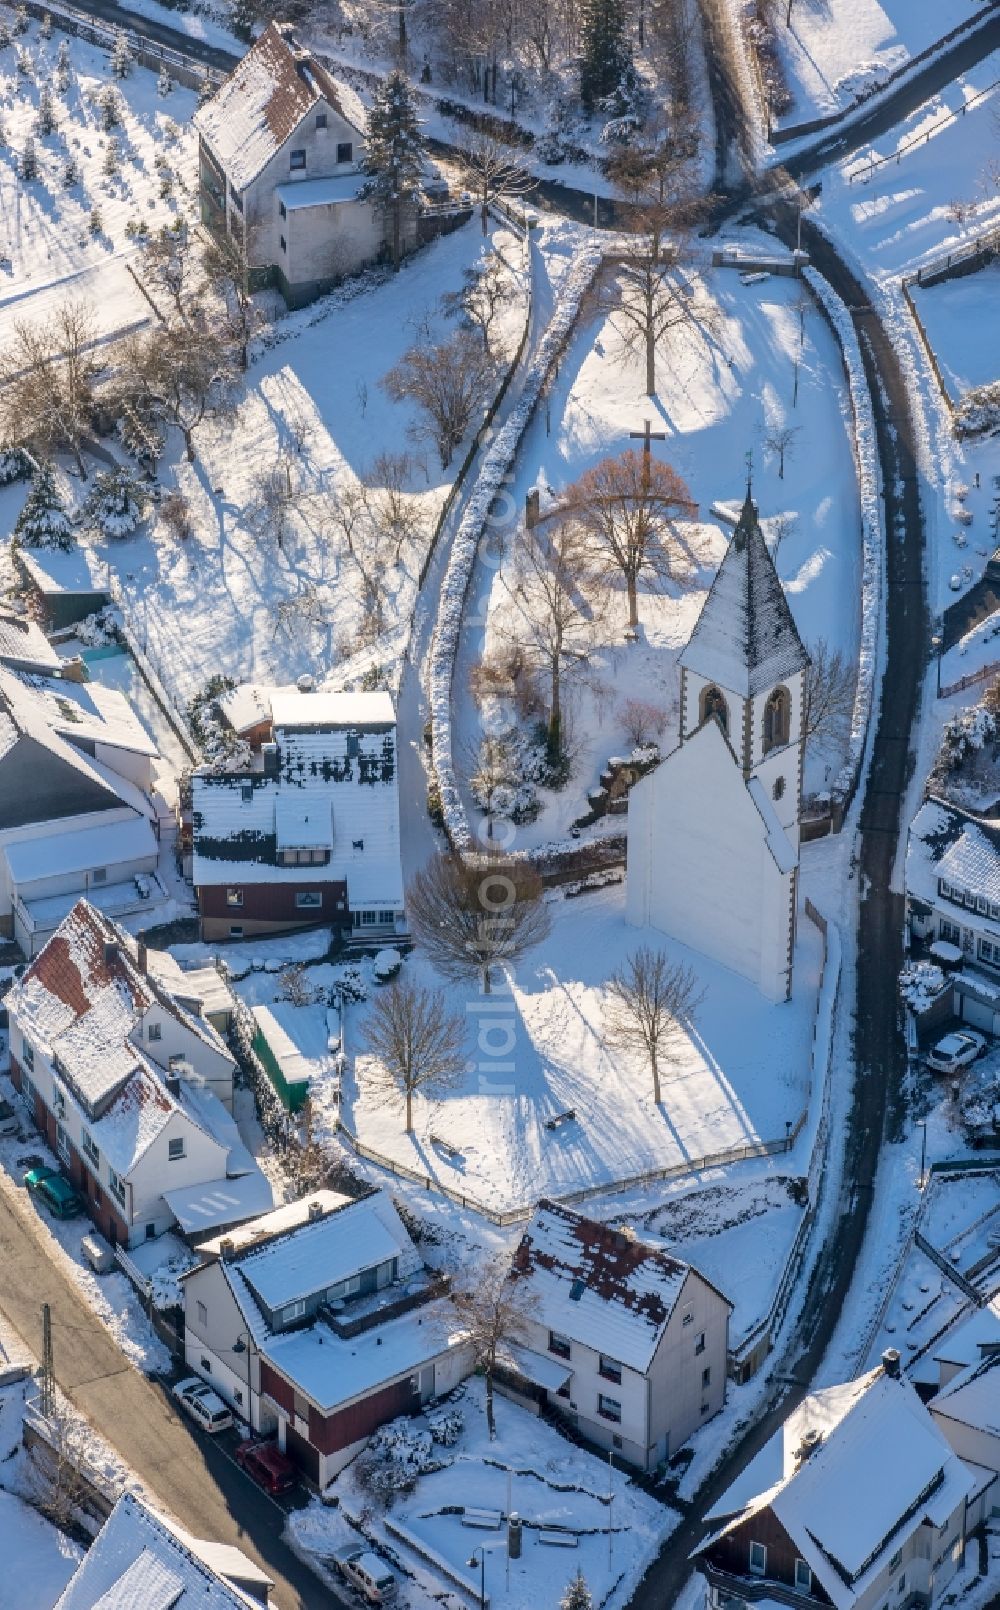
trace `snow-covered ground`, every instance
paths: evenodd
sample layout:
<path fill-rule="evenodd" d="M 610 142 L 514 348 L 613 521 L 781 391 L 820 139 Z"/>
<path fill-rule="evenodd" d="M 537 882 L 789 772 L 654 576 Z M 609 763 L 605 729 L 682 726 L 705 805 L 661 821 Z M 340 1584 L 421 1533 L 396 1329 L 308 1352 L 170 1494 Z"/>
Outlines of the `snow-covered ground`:
<path fill-rule="evenodd" d="M 448 1005 L 469 1021 L 470 1066 L 460 1084 L 436 1100 L 417 1095 L 414 1104 L 414 1134 L 406 1136 L 400 1103 L 381 1100 L 366 1079 L 363 1005 L 348 1009 L 348 1068 L 343 1085 L 343 1116 L 348 1128 L 378 1152 L 496 1210 L 525 1206 L 542 1197 L 612 1183 L 643 1171 L 679 1167 L 722 1149 L 784 1139 L 786 1123 L 795 1123 L 806 1103 L 812 1024 L 821 955 L 820 934 L 806 919 L 800 921 L 795 994 L 791 1005 L 772 1006 L 747 982 L 675 942 L 625 926 L 621 887 L 570 901 L 553 900 L 551 935 L 519 968 L 509 998 L 499 992 L 487 1010 L 473 984 L 447 990 Z M 691 1034 L 680 1046 L 677 1064 L 664 1077 L 662 1106 L 654 1106 L 649 1072 L 639 1061 L 610 1050 L 604 1039 L 604 986 L 610 974 L 644 938 L 693 967 L 705 995 Z M 438 983 L 418 952 L 403 965 L 423 983 Z M 546 1120 L 571 1109 L 577 1116 L 553 1131 Z"/>
<path fill-rule="evenodd" d="M 793 103 L 776 125 L 796 125 L 845 109 L 951 30 L 970 18 L 981 7 L 972 0 L 832 0 L 792 0 L 789 27 L 784 28 L 785 4 L 774 8 L 781 56 Z"/>
<path fill-rule="evenodd" d="M 407 1578 L 401 1591 L 408 1610 L 456 1609 L 480 1592 L 479 1546 L 486 1549 L 485 1582 L 489 1604 L 497 1610 L 535 1610 L 536 1606 L 555 1607 L 578 1568 L 582 1571 L 596 1604 L 619 1610 L 677 1520 L 677 1515 L 634 1486 L 625 1474 L 563 1439 L 555 1429 L 503 1398 L 496 1398 L 497 1440 L 489 1441 L 482 1382 L 473 1378 L 444 1408 L 458 1410 L 464 1423 L 453 1446 L 434 1445 L 432 1452 L 440 1467 L 418 1475 L 413 1491 L 396 1495 L 387 1518 L 358 1480 L 358 1463 L 350 1465 L 333 1485 L 337 1509 L 315 1500 L 289 1517 L 288 1534 L 298 1551 L 322 1562 L 340 1545 L 357 1540 L 359 1526 Z M 524 1526 L 522 1558 L 507 1562 L 504 1532 L 464 1527 L 459 1511 L 465 1507 L 518 1513 Z M 410 1539 L 445 1561 L 465 1586 L 463 1591 L 417 1552 Z M 546 1530 L 574 1532 L 577 1546 L 553 1546 L 540 1540 Z M 403 1423 L 403 1435 L 426 1431 L 425 1418 Z"/>
<path fill-rule="evenodd" d="M 152 231 L 186 213 L 194 193 L 196 144 L 190 122 L 198 97 L 177 85 L 165 96 L 158 95 L 156 74 L 134 66 L 125 79 L 111 79 L 105 51 L 54 29 L 48 41 L 40 36 L 40 23 L 33 19 L 27 32 L 0 52 L 0 111 L 7 136 L 0 151 L 0 260 L 0 335 L 7 337 L 15 320 L 43 318 L 67 297 L 84 302 L 92 309 L 95 337 L 145 321 L 151 313 L 127 269 L 138 248 L 129 228 L 141 224 Z M 42 86 L 52 91 L 57 126 L 54 134 L 40 135 L 35 127 Z M 110 83 L 120 104 L 120 126 L 106 132 L 97 96 Z M 38 178 L 27 182 L 18 178 L 18 164 L 27 138 L 33 138 L 38 161 Z M 65 41 L 72 66 L 65 94 L 58 89 L 55 58 Z M 117 175 L 104 172 L 110 139 L 117 140 L 120 156 Z M 64 175 L 70 157 L 78 169 L 79 181 L 67 186 Z M 19 72 L 17 51 L 23 51 L 29 73 Z M 92 234 L 91 217 L 96 208 L 102 228 Z M 3 7 L 0 14 L 10 28 L 14 10 Z"/>
<path fill-rule="evenodd" d="M 31 1490 L 31 1465 L 21 1446 L 23 1408 L 26 1392 L 34 1393 L 33 1382 L 22 1382 L 0 1389 L 0 1531 L 3 1583 L 0 1599 L 7 1610 L 51 1610 L 83 1556 L 83 1549 L 51 1523 L 23 1495 Z M 0 1329 L 0 1345 L 5 1339 Z"/>
<path fill-rule="evenodd" d="M 918 313 L 943 373 L 952 400 L 958 402 L 966 391 L 997 379 L 1000 363 L 995 345 L 983 339 L 983 333 L 1000 304 L 1000 264 L 993 263 L 968 276 L 946 281 L 930 287 L 912 286 L 911 290 Z"/>
<path fill-rule="evenodd" d="M 717 501 L 737 510 L 746 486 L 746 453 L 753 454 L 753 488 L 801 634 L 808 647 L 823 638 L 852 664 L 858 650 L 861 556 L 859 513 L 850 418 L 839 351 L 825 320 L 795 280 L 778 277 L 747 287 L 731 269 L 698 275 L 715 329 L 687 321 L 669 332 L 658 354 L 658 397 L 646 398 L 642 358 L 625 350 L 613 316 L 601 311 L 582 321 L 544 405 L 525 434 L 510 491 L 515 520 L 519 522 L 529 488 L 541 488 L 542 509 L 598 461 L 638 445 L 631 437 L 647 417 L 666 440 L 654 443 L 653 455 L 676 468 L 699 506 L 698 524 L 679 527 L 700 553 L 689 587 L 640 588 L 640 643 L 623 643 L 627 615 L 623 590 L 611 582 L 608 615 L 600 623 L 584 674 L 564 689 L 574 766 L 570 782 L 558 792 L 540 790 L 542 808 L 535 822 L 517 827 L 518 850 L 563 837 L 587 808 L 587 796 L 610 757 L 631 750 L 621 720 L 622 702 L 634 696 L 658 705 L 669 718 L 661 748 L 676 741 L 677 655 L 687 640 L 733 527 L 714 521 L 710 510 Z M 519 632 L 518 606 L 510 585 L 510 556 L 519 536 L 517 528 L 505 534 L 504 549 L 481 554 L 461 638 L 455 678 L 455 755 L 467 776 L 484 728 L 466 689 L 475 660 Z M 837 772 L 841 755 L 817 748 L 807 759 L 806 792 L 821 790 Z M 779 427 L 794 431 L 780 477 L 778 457 L 765 444 Z M 604 818 L 599 830 L 622 823 Z M 466 809 L 476 813 L 467 788 Z"/>

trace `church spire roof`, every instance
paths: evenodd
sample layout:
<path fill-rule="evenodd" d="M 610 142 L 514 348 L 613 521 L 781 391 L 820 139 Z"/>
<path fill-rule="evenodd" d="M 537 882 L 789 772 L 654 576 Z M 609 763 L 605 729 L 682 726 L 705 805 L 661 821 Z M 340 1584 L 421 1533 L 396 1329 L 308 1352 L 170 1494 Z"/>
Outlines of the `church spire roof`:
<path fill-rule="evenodd" d="M 729 691 L 747 698 L 764 691 L 806 667 L 808 659 L 759 523 L 757 510 L 748 488 L 740 518 L 679 664 Z"/>

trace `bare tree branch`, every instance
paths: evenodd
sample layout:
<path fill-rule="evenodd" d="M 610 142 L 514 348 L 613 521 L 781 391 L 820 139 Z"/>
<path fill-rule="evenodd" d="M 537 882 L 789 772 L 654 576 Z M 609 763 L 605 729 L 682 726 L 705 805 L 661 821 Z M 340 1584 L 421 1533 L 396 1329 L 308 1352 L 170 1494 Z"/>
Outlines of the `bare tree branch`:
<path fill-rule="evenodd" d="M 644 1055 L 649 1064 L 653 1082 L 654 1101 L 659 1105 L 661 1098 L 660 1068 L 676 1059 L 684 1023 L 689 1023 L 703 998 L 692 969 L 681 964 L 670 963 L 663 952 L 641 945 L 608 982 L 607 1040 L 610 1044 L 627 1053 Z"/>
<path fill-rule="evenodd" d="M 445 853 L 435 857 L 413 878 L 407 893 L 407 908 L 413 933 L 426 950 L 432 963 L 447 979 L 458 980 L 479 976 L 483 993 L 490 994 L 492 968 L 515 963 L 548 934 L 550 923 L 539 876 L 528 863 L 496 856 L 486 856 L 468 865 L 456 853 Z"/>
<path fill-rule="evenodd" d="M 443 993 L 398 978 L 376 994 L 362 1032 L 365 1046 L 377 1062 L 365 1073 L 365 1085 L 385 1097 L 404 1099 L 407 1134 L 413 1130 L 412 1107 L 414 1093 L 421 1090 L 436 1096 L 455 1086 L 466 1069 L 465 1026 L 462 1016 L 449 1010 Z"/>

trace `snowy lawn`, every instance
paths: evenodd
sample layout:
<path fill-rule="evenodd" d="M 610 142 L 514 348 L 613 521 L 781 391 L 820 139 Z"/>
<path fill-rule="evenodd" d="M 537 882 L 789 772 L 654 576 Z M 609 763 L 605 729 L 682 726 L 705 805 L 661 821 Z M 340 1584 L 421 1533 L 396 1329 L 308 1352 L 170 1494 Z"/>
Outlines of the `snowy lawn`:
<path fill-rule="evenodd" d="M 699 528 L 680 525 L 703 549 L 700 568 L 688 588 L 640 586 L 640 643 L 623 643 L 627 612 L 624 591 L 614 584 L 585 672 L 564 688 L 573 775 L 562 791 L 541 790 L 538 819 L 517 829 L 516 848 L 522 849 L 563 837 L 587 808 L 587 796 L 611 756 L 628 754 L 632 747 L 621 721 L 622 703 L 632 696 L 658 705 L 669 717 L 661 749 L 676 741 L 677 657 L 689 636 L 733 527 L 711 520 L 716 501 L 737 511 L 745 489 L 745 452 L 753 451 L 753 491 L 801 634 L 808 648 L 823 637 L 853 664 L 858 649 L 861 558 L 858 502 L 848 402 L 839 350 L 823 317 L 796 281 L 778 277 L 746 287 L 735 272 L 718 270 L 704 278 L 718 328 L 712 333 L 686 323 L 670 332 L 658 354 L 658 397 L 645 397 L 643 363 L 625 350 L 614 320 L 603 311 L 582 322 L 552 388 L 549 408 L 541 407 L 521 446 L 511 492 L 518 522 L 530 487 L 540 487 L 542 511 L 590 466 L 638 445 L 630 436 L 647 419 L 667 437 L 652 452 L 678 470 L 699 506 Z M 510 587 L 510 553 L 520 534 L 516 529 L 501 552 L 482 553 L 470 592 L 455 674 L 455 753 L 460 774 L 469 775 L 483 731 L 479 712 L 468 694 L 470 670 L 484 651 L 502 644 L 519 630 L 518 606 Z M 839 768 L 840 754 L 817 748 L 807 759 L 806 792 L 822 790 Z M 765 446 L 777 426 L 794 431 L 780 478 L 778 457 Z M 620 819 L 602 818 L 595 831 L 622 826 Z M 797 403 L 793 406 L 796 362 L 799 366 Z M 466 809 L 478 815 L 466 786 Z"/>
<path fill-rule="evenodd" d="M 30 1489 L 31 1463 L 21 1446 L 22 1417 L 25 1394 L 34 1395 L 34 1384 L 30 1381 L 0 1389 L 0 1536 L 3 1542 L 3 1580 L 2 1601 L 6 1610 L 46 1610 L 56 1602 L 84 1554 L 81 1546 L 61 1532 L 21 1495 Z"/>
<path fill-rule="evenodd" d="M 676 1515 L 634 1486 L 625 1474 L 563 1439 L 555 1429 L 501 1397 L 496 1400 L 497 1441 L 489 1442 L 482 1382 L 471 1379 L 446 1406 L 460 1412 L 464 1424 L 453 1446 L 433 1445 L 433 1457 L 442 1467 L 419 1475 L 412 1492 L 395 1495 L 385 1516 L 357 1480 L 359 1461 L 348 1467 L 332 1486 L 340 1508 L 331 1510 L 317 1500 L 289 1517 L 289 1533 L 298 1551 L 324 1560 L 337 1546 L 357 1539 L 357 1524 L 406 1577 L 402 1599 L 411 1610 L 456 1609 L 480 1590 L 480 1565 L 469 1566 L 470 1555 L 482 1545 L 486 1550 L 485 1578 L 488 1601 L 496 1610 L 532 1610 L 557 1606 L 569 1580 L 581 1569 L 596 1603 L 614 1610 L 627 1602 L 630 1592 L 676 1522 Z M 522 1558 L 510 1562 L 508 1587 L 505 1533 L 464 1527 L 459 1511 L 466 1506 L 519 1514 L 524 1525 Z M 443 1559 L 467 1586 L 465 1593 L 421 1556 L 409 1539 Z M 568 1531 L 577 1535 L 576 1547 L 549 1546 L 539 1540 L 545 1530 Z M 416 1432 L 426 1428 L 423 1416 L 406 1426 Z"/>
<path fill-rule="evenodd" d="M 375 664 L 391 672 L 406 644 L 421 559 L 464 449 L 444 471 L 432 446 L 415 448 L 406 435 L 417 419 L 413 404 L 391 402 L 378 383 L 427 325 L 436 339 L 455 330 L 440 314 L 438 298 L 462 284 L 462 270 L 478 262 L 486 246 L 477 226 L 470 224 L 413 256 L 396 278 L 377 273 L 276 324 L 269 348 L 253 366 L 233 425 L 204 425 L 197 434 L 198 462 L 189 465 L 174 440 L 162 465 L 161 479 L 187 497 L 195 530 L 186 542 L 175 541 L 160 522 L 147 535 L 101 548 L 126 590 L 125 612 L 167 686 L 181 705 L 216 673 L 284 684 L 306 671 L 323 680 L 334 670 L 342 680 Z M 403 544 L 399 563 L 380 564 L 387 629 L 375 636 L 358 568 L 350 556 L 335 516 L 346 492 L 371 473 L 380 485 L 375 461 L 382 452 L 410 454 L 404 492 L 421 528 Z M 263 535 L 254 514 L 262 470 L 275 464 L 282 449 L 291 452 L 298 478 L 297 502 L 282 540 Z M 513 347 L 523 321 L 523 300 L 515 290 L 504 310 L 504 333 Z M 519 279 L 522 247 L 508 231 L 494 231 L 489 241 L 503 251 Z"/>
<path fill-rule="evenodd" d="M 916 55 L 973 15 L 979 7 L 973 0 L 831 0 L 792 0 L 790 27 L 784 28 L 785 5 L 775 8 L 780 22 L 777 30 L 787 81 L 793 96 L 793 105 L 777 122 L 778 126 L 799 124 L 844 109 Z"/>
<path fill-rule="evenodd" d="M 186 212 L 194 194 L 196 145 L 189 121 L 198 101 L 194 92 L 175 86 L 167 96 L 158 95 L 156 74 L 135 66 L 124 80 L 110 77 L 107 52 L 54 29 L 48 41 L 40 36 L 40 23 L 33 19 L 27 32 L 0 51 L 0 110 L 7 136 L 0 150 L 0 260 L 0 335 L 18 318 L 43 316 L 67 297 L 85 301 L 93 308 L 96 334 L 103 335 L 147 319 L 150 311 L 125 267 L 138 248 L 128 226 L 141 223 L 152 231 Z M 57 126 L 52 134 L 42 136 L 35 127 L 42 86 L 51 89 Z M 112 84 L 120 107 L 120 125 L 106 132 L 97 96 Z M 29 182 L 18 179 L 18 165 L 28 138 L 34 139 L 39 175 Z M 60 91 L 56 55 L 65 41 L 71 62 L 67 89 Z M 104 172 L 111 138 L 118 142 L 120 158 L 116 175 Z M 71 158 L 80 177 L 68 186 L 64 173 Z M 99 211 L 101 230 L 91 232 L 93 210 Z M 10 28 L 14 11 L 4 8 L 0 14 Z M 19 50 L 29 72 L 18 70 Z"/>
<path fill-rule="evenodd" d="M 365 1006 L 350 1007 L 346 1029 L 348 1068 L 344 1078 L 344 1121 L 368 1146 L 496 1210 L 523 1206 L 543 1197 L 613 1182 L 641 1171 L 677 1166 L 725 1148 L 782 1138 L 805 1104 L 814 1008 L 820 963 L 820 935 L 808 920 L 800 920 L 794 1002 L 770 1006 L 748 982 L 660 935 L 625 926 L 621 887 L 569 901 L 553 900 L 551 936 L 518 970 L 508 1011 L 480 1014 L 481 1059 L 472 1050 L 481 1000 L 473 984 L 448 989 L 449 1005 L 469 1021 L 470 1068 L 459 1086 L 436 1101 L 418 1095 L 414 1103 L 415 1133 L 407 1137 L 399 1102 L 382 1103 L 368 1085 L 362 1040 Z M 607 1049 L 604 1039 L 604 985 L 610 973 L 644 940 L 691 964 L 705 993 L 691 1037 L 682 1042 L 677 1066 L 665 1078 L 663 1104 L 655 1108 L 647 1068 Z M 404 964 L 404 972 L 425 982 L 438 982 L 417 953 Z M 573 1109 L 576 1119 L 549 1131 L 546 1119 Z M 511 1073 L 494 1072 L 501 1033 L 504 1059 Z"/>
<path fill-rule="evenodd" d="M 1000 357 L 993 343 L 983 340 L 983 333 L 1000 305 L 1000 264 L 993 263 L 973 274 L 929 287 L 913 285 L 911 290 L 918 313 L 945 379 L 952 400 L 958 402 L 966 390 L 1000 379 Z"/>

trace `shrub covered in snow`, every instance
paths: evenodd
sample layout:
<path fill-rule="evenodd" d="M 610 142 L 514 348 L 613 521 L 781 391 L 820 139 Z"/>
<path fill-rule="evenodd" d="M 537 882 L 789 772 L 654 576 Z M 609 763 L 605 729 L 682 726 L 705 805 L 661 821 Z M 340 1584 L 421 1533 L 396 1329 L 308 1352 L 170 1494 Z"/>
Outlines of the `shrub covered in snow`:
<path fill-rule="evenodd" d="M 430 1412 L 426 1417 L 428 1427 L 433 1441 L 441 1446 L 450 1447 L 455 1445 L 463 1429 L 464 1419 L 462 1411 L 453 1407 Z"/>
<path fill-rule="evenodd" d="M 959 435 L 973 435 L 995 430 L 1000 426 L 1000 381 L 994 381 L 982 386 L 971 389 L 965 393 L 955 412 L 955 427 Z"/>
<path fill-rule="evenodd" d="M 955 770 L 971 755 L 978 752 L 997 735 L 996 695 L 988 696 L 986 700 L 976 705 L 963 708 L 950 716 L 943 729 L 940 756 L 941 763 L 947 771 Z"/>
<path fill-rule="evenodd" d="M 24 452 L 19 447 L 0 445 L 0 485 L 6 485 L 28 476 L 31 472 L 30 462 Z"/>
<path fill-rule="evenodd" d="M 374 959 L 373 966 L 373 973 L 377 982 L 381 983 L 390 981 L 399 974 L 402 964 L 402 957 L 399 951 L 393 947 L 387 947 L 379 950 Z"/>
<path fill-rule="evenodd" d="M 910 1010 L 918 1015 L 928 1008 L 945 987 L 945 977 L 941 968 L 927 961 L 915 961 L 905 965 L 901 971 L 899 981 L 901 998 Z"/>
<path fill-rule="evenodd" d="M 360 1487 L 378 1497 L 386 1498 L 395 1493 L 411 1491 L 419 1476 L 440 1464 L 434 1452 L 434 1441 L 431 1431 L 422 1428 L 409 1418 L 400 1418 L 377 1430 L 355 1465 L 355 1477 Z"/>
<path fill-rule="evenodd" d="M 134 532 L 143 518 L 148 501 L 148 491 L 125 465 L 115 469 L 100 473 L 95 478 L 85 506 L 85 518 L 107 537 L 122 538 Z"/>
<path fill-rule="evenodd" d="M 14 537 L 18 544 L 27 547 L 55 548 L 69 550 L 75 545 L 70 522 L 57 488 L 51 466 L 43 463 L 34 475 L 30 491 L 15 525 Z"/>
<path fill-rule="evenodd" d="M 218 707 L 219 697 L 238 686 L 234 677 L 217 674 L 188 702 L 187 719 L 192 735 L 208 761 L 215 765 L 236 771 L 247 767 L 250 762 L 250 748 L 221 717 Z"/>

